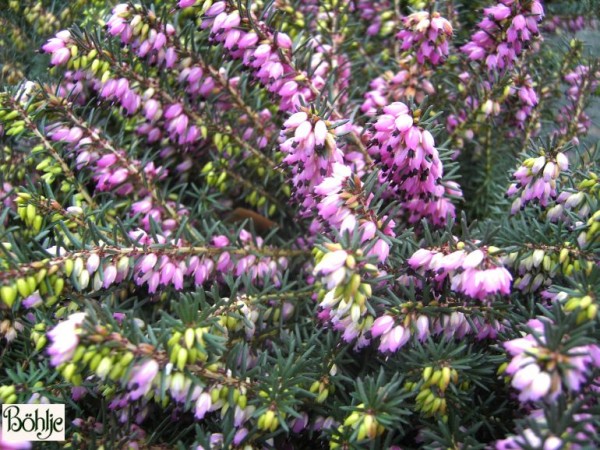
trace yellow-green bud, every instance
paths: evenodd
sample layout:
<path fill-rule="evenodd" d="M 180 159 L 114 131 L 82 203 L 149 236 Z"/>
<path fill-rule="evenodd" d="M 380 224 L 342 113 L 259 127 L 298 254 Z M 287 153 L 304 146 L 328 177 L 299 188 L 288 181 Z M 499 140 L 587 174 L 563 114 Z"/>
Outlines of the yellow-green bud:
<path fill-rule="evenodd" d="M 5 304 L 9 307 L 12 307 L 16 299 L 17 295 L 17 291 L 16 287 L 11 285 L 12 286 L 2 286 L 0 289 L 0 297 Z"/>

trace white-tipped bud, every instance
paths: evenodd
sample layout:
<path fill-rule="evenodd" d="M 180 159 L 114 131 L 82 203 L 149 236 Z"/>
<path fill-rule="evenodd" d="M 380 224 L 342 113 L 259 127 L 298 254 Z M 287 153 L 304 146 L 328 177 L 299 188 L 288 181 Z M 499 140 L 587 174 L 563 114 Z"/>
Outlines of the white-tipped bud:
<path fill-rule="evenodd" d="M 541 156 L 537 158 L 536 157 L 533 164 L 531 168 L 531 170 L 534 175 L 539 173 L 542 169 L 546 163 L 546 158 L 543 156 Z"/>

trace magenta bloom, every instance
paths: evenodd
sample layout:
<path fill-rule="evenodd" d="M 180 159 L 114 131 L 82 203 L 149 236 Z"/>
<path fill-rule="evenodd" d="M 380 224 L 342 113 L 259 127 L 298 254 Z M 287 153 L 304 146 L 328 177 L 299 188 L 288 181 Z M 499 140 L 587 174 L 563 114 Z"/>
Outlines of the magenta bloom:
<path fill-rule="evenodd" d="M 64 30 L 57 33 L 55 38 L 51 38 L 47 43 L 43 45 L 41 49 L 46 53 L 51 53 L 51 65 L 56 66 L 63 65 L 67 63 L 71 57 L 71 49 L 67 46 L 72 44 L 70 31 Z"/>
<path fill-rule="evenodd" d="M 543 155 L 535 158 L 529 158 L 514 172 L 513 176 L 516 180 L 516 183 L 511 184 L 507 192 L 508 196 L 516 196 L 512 206 L 511 213 L 515 214 L 521 209 L 531 202 L 539 203 L 543 207 L 547 206 L 551 200 L 557 197 L 557 181 L 564 171 L 568 170 L 568 158 L 564 153 L 558 152 L 554 158 L 550 159 Z"/>
<path fill-rule="evenodd" d="M 453 29 L 451 23 L 436 12 L 430 15 L 428 11 L 419 11 L 403 18 L 402 23 L 404 27 L 396 36 L 400 41 L 402 50 L 410 50 L 414 53 L 419 64 L 423 64 L 427 62 L 434 66 L 443 63 L 449 52 L 449 47 L 448 40 L 452 37 Z"/>
<path fill-rule="evenodd" d="M 314 195 L 318 187 L 319 192 L 327 192 L 336 186 L 332 183 L 321 185 L 325 177 L 333 174 L 335 164 L 343 163 L 343 154 L 337 146 L 334 135 L 328 130 L 325 124 L 318 116 L 310 115 L 305 111 L 299 111 L 288 118 L 280 135 L 280 147 L 283 153 L 287 155 L 283 162 L 290 167 L 293 175 L 291 180 L 294 185 L 293 195 L 301 204 L 301 213 L 305 216 L 309 215 L 317 205 Z M 338 176 L 341 184 L 344 174 L 337 168 Z"/>
<path fill-rule="evenodd" d="M 470 252 L 463 250 L 458 250 L 448 253 L 435 250 L 419 249 L 408 259 L 408 263 L 411 268 L 422 274 L 431 276 L 436 283 L 440 284 L 449 277 L 451 284 L 451 288 L 472 298 L 483 300 L 494 294 L 509 295 L 512 280 L 512 276 L 508 270 L 500 265 L 500 261 L 488 254 L 483 247 Z"/>
<path fill-rule="evenodd" d="M 383 114 L 378 116 L 371 133 L 370 152 L 381 161 L 383 167 L 382 180 L 390 183 L 390 187 L 409 212 L 409 222 L 414 223 L 427 216 L 437 225 L 444 224 L 448 215 L 454 216 L 454 207 L 445 199 L 446 189 L 441 183 L 443 175 L 443 168 L 432 134 L 418 125 L 407 105 L 400 102 L 395 102 L 383 108 Z"/>
<path fill-rule="evenodd" d="M 479 61 L 486 66 L 489 71 L 498 71 L 503 72 L 512 68 L 524 49 L 539 33 L 538 24 L 542 19 L 544 12 L 541 2 L 536 0 L 529 2 L 518 0 L 500 0 L 498 4 L 484 10 L 484 19 L 476 26 L 480 29 L 472 35 L 470 41 L 460 48 L 470 60 Z"/>

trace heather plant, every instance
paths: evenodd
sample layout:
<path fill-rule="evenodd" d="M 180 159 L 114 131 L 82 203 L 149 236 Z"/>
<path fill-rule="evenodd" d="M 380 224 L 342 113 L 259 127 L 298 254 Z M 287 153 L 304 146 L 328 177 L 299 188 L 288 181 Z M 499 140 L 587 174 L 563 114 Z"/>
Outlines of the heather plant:
<path fill-rule="evenodd" d="M 522 0 L 434 1 L 167 0 L 67 2 L 0 2 L 0 202 L 0 403 L 66 403 L 66 442 L 52 444 L 61 448 L 402 449 L 590 449 L 600 447 L 600 179 L 600 142 L 594 114 L 598 109 L 600 60 L 581 33 L 595 31 L 599 2 Z M 0 433 L 0 448 L 31 448 L 32 443 L 7 443 Z"/>

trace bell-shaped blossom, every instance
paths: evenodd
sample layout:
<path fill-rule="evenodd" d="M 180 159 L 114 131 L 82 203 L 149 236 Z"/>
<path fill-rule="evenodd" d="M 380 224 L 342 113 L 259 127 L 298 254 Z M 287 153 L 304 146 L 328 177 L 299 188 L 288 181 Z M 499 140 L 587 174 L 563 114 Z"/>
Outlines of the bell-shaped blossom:
<path fill-rule="evenodd" d="M 67 362 L 71 360 L 79 343 L 79 339 L 80 329 L 86 317 L 86 313 L 74 313 L 68 317 L 68 319 L 59 323 L 47 333 L 50 343 L 47 351 L 50 356 L 50 361 L 53 366 L 58 366 L 63 363 Z"/>

